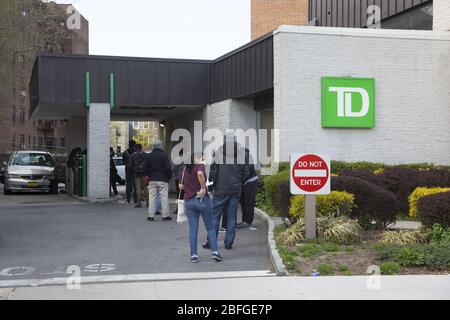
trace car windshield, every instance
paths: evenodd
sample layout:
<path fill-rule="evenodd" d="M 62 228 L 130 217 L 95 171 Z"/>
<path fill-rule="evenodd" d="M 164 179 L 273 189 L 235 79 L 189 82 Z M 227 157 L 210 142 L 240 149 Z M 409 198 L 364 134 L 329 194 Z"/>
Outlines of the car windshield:
<path fill-rule="evenodd" d="M 113 159 L 113 160 L 116 166 L 122 166 L 123 164 L 123 159 L 121 158 L 117 158 Z"/>
<path fill-rule="evenodd" d="M 14 157 L 11 162 L 11 165 L 28 166 L 38 166 L 53 167 L 56 165 L 55 164 L 52 157 L 48 154 L 36 153 L 17 153 Z"/>

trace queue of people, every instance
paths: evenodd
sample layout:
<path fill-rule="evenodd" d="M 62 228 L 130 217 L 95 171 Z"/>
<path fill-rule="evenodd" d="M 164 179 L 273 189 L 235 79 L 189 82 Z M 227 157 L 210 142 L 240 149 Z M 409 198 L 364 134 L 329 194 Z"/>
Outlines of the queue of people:
<path fill-rule="evenodd" d="M 180 160 L 185 158 L 181 150 L 176 163 L 172 165 L 167 154 L 163 149 L 162 141 L 155 141 L 151 152 L 147 153 L 142 150 L 142 146 L 131 140 L 128 148 L 123 155 L 126 174 L 126 202 L 131 203 L 131 194 L 134 193 L 135 208 L 142 208 L 142 203 L 144 199 L 148 210 L 147 221 L 155 221 L 155 215 L 161 212 L 163 221 L 172 220 L 169 210 L 169 182 L 174 176 L 177 189 L 177 194 L 180 199 L 184 199 L 184 209 L 189 225 L 189 237 L 191 262 L 198 263 L 198 251 L 197 253 L 199 222 L 201 216 L 207 233 L 207 241 L 203 244 L 203 248 L 211 250 L 211 258 L 216 261 L 223 261 L 222 257 L 218 250 L 218 235 L 222 218 L 225 229 L 224 249 L 228 250 L 232 249 L 235 241 L 236 230 L 246 228 L 254 230 L 253 225 L 255 200 L 258 184 L 258 178 L 248 150 L 237 144 L 233 139 L 225 141 L 215 154 L 207 176 L 202 154 L 190 155 L 190 160 L 185 164 Z M 237 214 L 239 203 L 242 209 L 242 221 L 237 224 Z M 111 175 L 116 174 L 117 170 L 111 169 Z M 238 159 L 245 159 L 245 163 L 239 163 Z M 232 148 L 234 152 L 226 152 Z"/>

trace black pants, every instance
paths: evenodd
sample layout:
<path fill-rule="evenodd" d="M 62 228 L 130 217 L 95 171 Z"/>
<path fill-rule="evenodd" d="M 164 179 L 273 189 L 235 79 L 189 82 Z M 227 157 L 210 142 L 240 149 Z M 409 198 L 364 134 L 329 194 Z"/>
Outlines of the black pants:
<path fill-rule="evenodd" d="M 114 195 L 118 195 L 117 187 L 116 185 L 117 181 L 116 176 L 118 175 L 114 174 L 111 174 L 110 177 L 110 196 L 111 194 L 111 188 L 112 188 Z"/>
<path fill-rule="evenodd" d="M 134 203 L 137 203 L 137 196 L 136 192 L 134 192 L 136 188 L 135 189 L 134 174 L 131 172 L 126 172 L 126 199 L 129 204 L 131 199 L 131 195 L 132 191 L 134 194 Z"/>
<path fill-rule="evenodd" d="M 242 221 L 252 225 L 254 219 L 255 211 L 255 207 L 256 195 L 258 187 L 258 180 L 250 182 L 243 186 L 242 194 L 241 195 L 240 202 L 243 214 Z"/>

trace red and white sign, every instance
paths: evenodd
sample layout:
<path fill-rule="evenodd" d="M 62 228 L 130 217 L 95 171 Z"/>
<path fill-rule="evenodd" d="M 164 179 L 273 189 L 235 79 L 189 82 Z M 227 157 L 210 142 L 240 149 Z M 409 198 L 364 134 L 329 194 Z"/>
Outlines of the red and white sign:
<path fill-rule="evenodd" d="M 328 156 L 315 154 L 292 154 L 290 159 L 291 169 L 290 190 L 292 194 L 330 194 L 330 160 Z"/>

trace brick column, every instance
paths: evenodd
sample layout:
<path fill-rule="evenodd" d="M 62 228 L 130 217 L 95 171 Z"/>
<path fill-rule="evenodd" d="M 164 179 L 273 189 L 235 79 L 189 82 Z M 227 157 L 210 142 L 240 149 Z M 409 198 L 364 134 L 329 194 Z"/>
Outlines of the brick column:
<path fill-rule="evenodd" d="M 87 130 L 88 134 L 87 139 L 87 147 L 88 169 L 87 173 L 88 177 L 87 195 L 89 200 L 94 201 L 105 199 L 109 199 L 109 190 L 110 186 L 109 173 L 109 167 L 110 129 L 110 105 L 103 103 L 91 103 L 88 113 L 87 126 Z"/>

